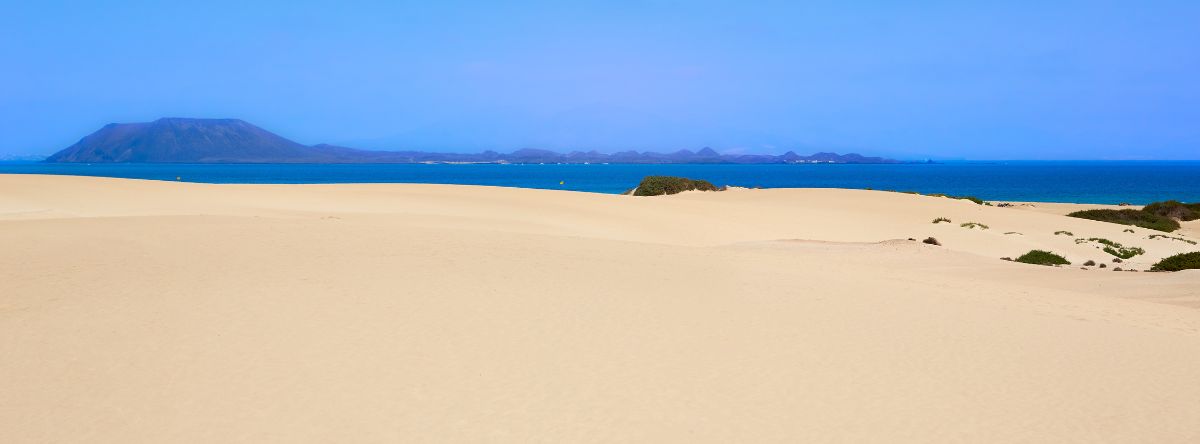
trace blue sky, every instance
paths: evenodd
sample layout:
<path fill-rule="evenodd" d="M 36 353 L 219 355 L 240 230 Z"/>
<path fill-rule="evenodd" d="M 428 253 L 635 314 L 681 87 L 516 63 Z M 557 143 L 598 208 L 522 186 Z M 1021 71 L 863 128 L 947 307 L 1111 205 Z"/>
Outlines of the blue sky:
<path fill-rule="evenodd" d="M 611 151 L 629 149 L 664 151 L 709 146 L 723 152 L 850 151 L 903 158 L 1028 159 L 1200 159 L 1200 1 L 1090 1 L 1024 2 L 915 1 L 753 2 L 744 1 L 274 2 L 75 2 L 2 0 L 0 23 L 0 154 L 47 154 L 67 146 L 106 123 L 146 121 L 164 116 L 241 118 L 303 143 L 337 143 L 369 148 L 453 151 L 508 150 L 525 147 Z"/>

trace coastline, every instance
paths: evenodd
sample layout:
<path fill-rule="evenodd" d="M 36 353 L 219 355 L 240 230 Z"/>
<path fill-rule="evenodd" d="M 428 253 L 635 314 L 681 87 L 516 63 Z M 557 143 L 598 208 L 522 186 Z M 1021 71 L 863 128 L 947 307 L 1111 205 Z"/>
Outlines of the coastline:
<path fill-rule="evenodd" d="M 664 175 L 705 179 L 717 185 L 774 188 L 836 188 L 911 191 L 975 196 L 989 200 L 1142 204 L 1170 199 L 1200 202 L 1200 183 L 1188 179 L 1200 175 L 1200 162 L 1026 162 L 1010 164 L 812 164 L 796 165 L 774 164 L 743 165 L 731 164 L 593 164 L 589 165 L 485 164 L 159 164 L 0 164 L 0 174 L 66 174 L 101 177 L 117 177 L 205 183 L 436 183 L 482 185 L 611 193 L 621 193 L 648 175 Z M 1106 177 L 1116 177 L 1122 180 L 1099 180 Z"/>
<path fill-rule="evenodd" d="M 773 442 L 802 440 L 1131 441 L 1185 442 L 1200 436 L 1200 384 L 1200 272 L 1131 273 L 1077 266 L 1108 255 L 1072 237 L 1106 237 L 1147 251 L 1121 265 L 1143 270 L 1159 257 L 1198 249 L 1184 242 L 1146 238 L 1145 230 L 1060 216 L 1069 206 L 991 207 L 945 198 L 849 189 L 744 189 L 649 197 L 498 187 L 402 184 L 221 185 L 65 176 L 0 176 L 0 353 L 9 358 L 0 362 L 0 426 L 14 441 L 310 441 L 332 436 L 363 440 Z M 1053 249 L 1077 265 L 1047 268 L 998 260 L 1035 248 Z M 940 247 L 907 240 L 937 237 Z M 987 230 L 961 227 L 966 221 L 988 224 Z"/>

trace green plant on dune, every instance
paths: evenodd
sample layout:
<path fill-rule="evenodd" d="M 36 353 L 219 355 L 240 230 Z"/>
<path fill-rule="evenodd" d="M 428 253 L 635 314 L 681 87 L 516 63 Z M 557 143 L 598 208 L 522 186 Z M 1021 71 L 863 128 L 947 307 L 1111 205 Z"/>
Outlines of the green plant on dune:
<path fill-rule="evenodd" d="M 1137 247 L 1126 247 L 1119 243 L 1105 238 L 1090 238 L 1086 239 L 1081 238 L 1074 240 L 1078 244 L 1093 242 L 1103 245 L 1102 251 L 1122 259 L 1128 259 L 1145 253 L 1144 249 Z"/>
<path fill-rule="evenodd" d="M 934 197 L 943 197 L 953 199 L 962 200 L 966 200 L 970 201 L 979 205 L 983 205 L 985 203 L 983 200 L 973 196 L 963 196 L 949 195 L 942 193 L 934 193 L 927 196 Z"/>
<path fill-rule="evenodd" d="M 1169 236 L 1167 235 L 1153 234 L 1148 236 L 1148 239 L 1152 239 L 1151 240 L 1159 238 L 1171 239 L 1172 240 L 1181 241 L 1189 244 L 1196 245 L 1198 241 L 1195 241 L 1179 237 Z"/>
<path fill-rule="evenodd" d="M 1015 259 L 1016 262 L 1039 265 L 1051 266 L 1058 265 L 1070 265 L 1070 262 L 1063 257 L 1052 252 L 1041 250 L 1032 250 Z"/>
<path fill-rule="evenodd" d="M 1192 252 L 1174 255 L 1163 259 L 1152 266 L 1151 271 L 1178 271 L 1190 269 L 1200 269 L 1200 252 Z"/>
<path fill-rule="evenodd" d="M 1124 259 L 1128 259 L 1134 256 L 1143 254 L 1145 253 L 1144 249 L 1137 247 L 1122 248 L 1120 247 L 1104 247 L 1103 251 L 1117 257 Z"/>
<path fill-rule="evenodd" d="M 1059 231 L 1057 231 L 1053 234 L 1057 235 L 1061 235 L 1074 236 L 1073 232 L 1062 230 Z"/>
<path fill-rule="evenodd" d="M 1146 205 L 1141 211 L 1164 217 L 1185 221 L 1200 219 L 1200 203 L 1184 203 L 1174 200 L 1167 200 L 1169 201 L 1156 202 Z"/>
<path fill-rule="evenodd" d="M 983 230 L 989 229 L 990 227 L 984 224 L 975 222 L 969 222 L 959 225 L 962 227 L 970 229 L 973 229 L 977 227 Z"/>
<path fill-rule="evenodd" d="M 694 180 L 680 177 L 664 176 L 646 176 L 631 193 L 636 196 L 652 196 L 676 194 L 685 191 L 695 190 L 706 191 L 720 191 L 725 188 L 719 188 L 707 181 L 701 180 Z"/>
<path fill-rule="evenodd" d="M 932 223 L 936 224 L 942 222 L 946 222 L 948 223 L 953 222 L 948 218 L 942 217 L 938 217 L 933 220 Z"/>
<path fill-rule="evenodd" d="M 1171 218 L 1140 210 L 1128 209 L 1092 209 L 1069 213 L 1067 216 L 1105 222 L 1136 226 L 1159 231 L 1170 232 L 1180 228 L 1179 222 Z"/>

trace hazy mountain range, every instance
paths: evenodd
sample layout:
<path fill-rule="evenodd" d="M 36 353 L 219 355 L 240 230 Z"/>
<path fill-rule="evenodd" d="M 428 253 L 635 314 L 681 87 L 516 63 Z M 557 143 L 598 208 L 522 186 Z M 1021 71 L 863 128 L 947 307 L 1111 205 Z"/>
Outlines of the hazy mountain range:
<path fill-rule="evenodd" d="M 71 146 L 48 157 L 45 162 L 112 163 L 795 163 L 897 163 L 890 159 L 853 154 L 820 153 L 804 156 L 790 151 L 781 155 L 743 154 L 721 154 L 707 147 L 697 151 L 683 150 L 667 153 L 628 151 L 602 153 L 594 151 L 562 153 L 539 149 L 521 149 L 507 154 L 491 151 L 476 153 L 453 153 L 410 151 L 375 151 L 323 144 L 308 146 L 290 140 L 238 119 L 163 118 L 152 122 L 107 125 Z"/>

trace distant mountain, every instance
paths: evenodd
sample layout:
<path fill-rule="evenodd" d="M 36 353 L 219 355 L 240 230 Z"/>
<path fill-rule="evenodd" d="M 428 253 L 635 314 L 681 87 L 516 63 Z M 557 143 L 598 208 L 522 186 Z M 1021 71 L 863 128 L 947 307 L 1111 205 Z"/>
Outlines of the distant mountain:
<path fill-rule="evenodd" d="M 209 119 L 163 118 L 147 123 L 110 124 L 85 137 L 75 144 L 47 158 L 46 162 L 123 163 L 130 162 L 153 163 L 253 163 L 276 162 L 325 162 L 337 160 L 342 153 L 302 145 L 238 119 Z"/>
<path fill-rule="evenodd" d="M 790 151 L 782 155 L 723 155 L 707 147 L 698 151 L 682 150 L 671 153 L 626 151 L 610 154 L 576 151 L 565 154 L 539 149 L 521 149 L 505 155 L 491 150 L 480 153 L 438 153 L 415 151 L 373 151 L 323 144 L 308 146 L 292 141 L 238 119 L 210 119 L 164 118 L 148 123 L 109 124 L 69 147 L 47 158 L 45 162 L 102 163 L 642 163 L 646 164 L 697 163 L 897 163 L 893 160 L 854 154 L 818 153 L 811 156 L 802 156 Z"/>

